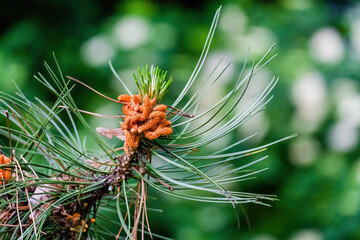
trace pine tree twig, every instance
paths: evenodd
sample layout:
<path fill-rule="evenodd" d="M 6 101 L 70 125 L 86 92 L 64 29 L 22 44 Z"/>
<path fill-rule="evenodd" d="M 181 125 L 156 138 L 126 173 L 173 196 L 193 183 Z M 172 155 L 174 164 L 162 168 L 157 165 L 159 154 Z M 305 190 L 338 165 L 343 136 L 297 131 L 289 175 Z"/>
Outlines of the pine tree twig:
<path fill-rule="evenodd" d="M 179 109 L 176 108 L 169 105 L 166 105 L 166 107 L 170 108 L 176 111 L 174 112 L 173 112 L 171 116 L 168 117 L 170 117 L 174 114 L 176 114 L 190 118 L 194 118 L 194 115 L 192 114 L 188 114 Z M 179 112 L 181 113 L 178 113 Z"/>

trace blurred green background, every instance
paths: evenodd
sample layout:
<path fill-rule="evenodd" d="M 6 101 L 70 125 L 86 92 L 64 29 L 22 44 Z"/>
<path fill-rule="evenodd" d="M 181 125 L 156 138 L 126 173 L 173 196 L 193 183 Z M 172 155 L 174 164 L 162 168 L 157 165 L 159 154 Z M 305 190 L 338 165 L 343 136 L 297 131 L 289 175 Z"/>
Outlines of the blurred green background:
<path fill-rule="evenodd" d="M 250 230 L 241 212 L 241 226 L 238 230 L 235 215 L 230 205 L 201 204 L 172 198 L 152 192 L 159 199 L 148 203 L 155 208 L 161 208 L 163 213 L 150 213 L 150 222 L 153 232 L 177 239 L 235 239 L 268 240 L 286 239 L 297 240 L 360 239 L 360 165 L 359 150 L 360 100 L 360 3 L 356 1 L 277 0 L 181 1 L 144 1 L 140 0 L 110 1 L 1 1 L 0 6 L 0 91 L 15 93 L 13 79 L 28 96 L 37 96 L 50 102 L 54 99 L 31 75 L 44 70 L 41 63 L 45 60 L 51 63 L 54 50 L 65 74 L 79 79 L 107 95 L 114 97 L 125 92 L 108 67 L 108 59 L 112 61 L 122 79 L 132 82 L 132 73 L 145 64 L 155 64 L 168 71 L 175 81 L 168 94 L 168 99 L 174 98 L 185 81 L 189 78 L 201 51 L 214 14 L 219 5 L 223 6 L 217 31 L 206 63 L 200 77 L 205 77 L 220 59 L 233 62 L 222 78 L 224 88 L 211 93 L 211 97 L 217 97 L 234 81 L 249 49 L 249 62 L 260 59 L 275 42 L 274 52 L 279 54 L 252 82 L 249 90 L 255 92 L 262 88 L 274 75 L 281 78 L 274 92 L 275 97 L 265 110 L 231 136 L 228 142 L 259 131 L 259 136 L 247 145 L 254 147 L 298 132 L 297 138 L 276 145 L 268 149 L 269 158 L 256 168 L 269 167 L 267 171 L 260 173 L 257 179 L 247 182 L 240 182 L 238 188 L 257 193 L 276 194 L 280 199 L 269 207 L 250 205 L 244 205 L 252 226 Z M 83 87 L 76 87 L 76 93 L 80 108 L 100 113 L 111 114 L 120 112 L 119 107 L 101 98 Z M 90 117 L 89 122 L 94 126 L 118 127 L 118 122 Z"/>

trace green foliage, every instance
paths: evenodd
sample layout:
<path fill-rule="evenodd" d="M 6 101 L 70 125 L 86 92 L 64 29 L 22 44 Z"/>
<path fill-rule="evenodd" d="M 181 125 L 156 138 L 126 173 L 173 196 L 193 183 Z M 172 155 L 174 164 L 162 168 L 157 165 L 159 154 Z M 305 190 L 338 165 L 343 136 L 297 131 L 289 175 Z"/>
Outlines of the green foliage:
<path fill-rule="evenodd" d="M 1 219 L 3 226 L 0 230 L 0 235 L 5 238 L 14 239 L 21 237 L 32 239 L 43 239 L 44 231 L 47 238 L 58 239 L 80 239 L 109 236 L 137 239 L 137 232 L 151 234 L 146 207 L 148 186 L 175 198 L 211 203 L 229 203 L 235 208 L 241 204 L 252 203 L 266 205 L 276 199 L 273 195 L 249 193 L 229 190 L 228 185 L 252 179 L 254 175 L 264 170 L 251 171 L 247 169 L 268 157 L 264 156 L 234 169 L 231 163 L 240 159 L 259 154 L 275 143 L 291 138 L 292 136 L 261 146 L 240 151 L 234 151 L 234 147 L 250 138 L 245 138 L 223 149 L 216 149 L 211 153 L 198 155 L 193 153 L 222 138 L 235 130 L 265 107 L 271 98 L 267 98 L 278 79 L 275 79 L 239 113 L 232 112 L 242 99 L 250 81 L 270 60 L 265 61 L 271 50 L 245 75 L 246 62 L 237 80 L 230 91 L 216 103 L 201 113 L 197 113 L 197 107 L 206 94 L 226 69 L 222 70 L 217 76 L 207 78 L 203 85 L 208 87 L 195 90 L 181 108 L 193 114 L 174 115 L 170 110 L 166 114 L 176 132 L 170 138 L 154 139 L 141 138 L 138 147 L 129 154 L 111 146 L 103 140 L 99 136 L 83 117 L 72 96 L 74 85 L 65 78 L 55 57 L 57 73 L 45 62 L 45 67 L 50 81 L 40 73 L 35 78 L 57 97 L 55 104 L 49 107 L 38 99 L 39 106 L 33 103 L 18 89 L 19 99 L 2 93 L 0 109 L 8 121 L 8 127 L 1 127 L 2 134 L 9 137 L 9 145 L 4 147 L 12 160 L 11 168 L 14 178 L 8 179 L 0 194 L 5 199 L 9 199 L 9 207 L 3 199 L 1 214 L 7 217 Z M 172 79 L 166 80 L 166 73 L 157 67 L 149 70 L 147 66 L 139 74 L 139 79 L 134 76 L 141 95 L 147 94 L 160 100 L 167 91 Z M 194 72 L 170 108 L 174 109 L 194 87 L 193 84 L 206 59 L 219 17 L 220 7 L 216 13 L 203 51 Z M 93 223 L 89 229 L 90 219 L 98 218 L 115 223 L 120 230 L 117 236 L 100 223 Z M 73 117 L 75 116 L 87 133 L 82 140 Z M 96 150 L 88 151 L 85 137 L 89 137 L 97 146 Z M 116 212 L 120 222 L 115 221 L 101 211 Z M 72 132 L 63 120 L 64 111 L 72 124 Z M 152 164 L 152 158 L 156 158 L 163 163 L 157 167 Z M 183 116 L 190 116 L 189 120 L 176 124 Z M 116 203 L 108 204 L 103 200 L 111 198 Z M 131 140 L 124 130 L 125 142 Z M 125 89 L 129 89 L 125 82 L 121 81 Z M 15 207 L 17 218 L 13 214 Z M 34 155 L 40 160 L 33 160 Z M 195 122 L 198 127 L 192 127 Z"/>
<path fill-rule="evenodd" d="M 359 157 L 358 131 L 344 138 L 336 137 L 343 144 L 355 138 L 355 146 L 346 150 L 335 149 L 329 139 L 338 123 L 349 123 L 357 119 L 356 100 L 359 93 L 358 48 L 357 38 L 358 4 L 354 1 L 254 1 L 229 0 L 224 2 L 217 32 L 214 37 L 208 59 L 194 84 L 198 86 L 215 70 L 216 75 L 231 58 L 231 63 L 220 80 L 215 81 L 216 87 L 208 91 L 198 108 L 198 113 L 203 112 L 202 106 L 212 105 L 211 100 L 230 92 L 236 79 L 229 77 L 242 68 L 245 55 L 250 47 L 248 60 L 259 60 L 271 45 L 276 42 L 275 52 L 280 56 L 250 81 L 248 94 L 268 83 L 274 75 L 280 78 L 273 92 L 275 96 L 263 111 L 234 131 L 225 136 L 218 142 L 206 146 L 199 152 L 192 152 L 192 156 L 209 154 L 218 146 L 228 154 L 230 144 L 237 142 L 233 147 L 235 151 L 242 151 L 255 146 L 261 142 L 265 143 L 273 141 L 294 132 L 300 134 L 297 138 L 267 149 L 268 158 L 249 167 L 249 172 L 270 168 L 256 175 L 259 179 L 227 185 L 234 190 L 277 194 L 280 201 L 271 203 L 271 209 L 253 205 L 244 205 L 252 227 L 250 232 L 243 223 L 239 231 L 235 226 L 233 209 L 227 205 L 183 201 L 149 189 L 149 194 L 158 198 L 148 200 L 153 209 L 148 213 L 152 231 L 177 239 L 288 239 L 293 240 L 308 236 L 318 239 L 359 239 Z M 32 78 L 32 74 L 39 71 L 44 58 L 52 64 L 51 52 L 56 51 L 62 67 L 68 73 L 109 96 L 138 91 L 131 75 L 139 66 L 154 65 L 167 70 L 174 80 L 162 101 L 169 105 L 173 104 L 187 82 L 204 44 L 204 38 L 213 12 L 218 6 L 218 1 L 176 2 L 153 2 L 138 0 L 103 2 L 88 1 L 85 9 L 82 2 L 55 1 L 26 3 L 18 1 L 7 1 L 0 10 L 0 90 L 11 94 L 17 90 L 11 80 L 15 80 L 28 100 L 38 103 L 34 96 L 42 100 L 44 106 L 52 106 L 56 98 Z M 298 84 L 309 73 L 314 73 L 322 79 L 325 100 L 317 110 L 310 111 L 295 104 L 294 95 L 313 96 L 318 100 L 321 94 L 310 95 L 316 87 L 312 84 L 310 90 L 299 91 Z M 72 89 L 74 101 L 79 109 L 89 109 L 102 114 L 112 114 L 121 112 L 119 105 L 100 100 L 97 95 L 89 93 L 86 88 L 77 86 Z M 313 48 L 313 37 L 324 29 L 332 29 L 339 38 L 328 37 L 320 46 L 327 46 L 328 41 L 340 39 L 342 47 L 342 57 L 336 62 L 322 62 L 315 57 L 320 48 Z M 124 45 L 117 32 L 124 22 L 140 24 L 142 32 L 143 41 L 129 47 Z M 112 55 L 104 60 L 101 54 L 85 55 L 92 43 L 99 43 L 98 39 L 112 50 Z M 119 127 L 117 120 L 83 116 L 86 122 L 92 127 Z M 107 233 L 108 239 L 113 239 L 108 231 L 115 228 L 119 222 L 116 212 L 110 212 L 100 207 L 108 218 L 96 220 L 100 222 L 113 223 L 112 227 L 97 230 Z M 253 160 L 257 160 L 258 154 L 230 162 L 235 169 Z M 72 116 L 82 143 L 82 136 L 89 134 L 77 117 Z M 64 109 L 59 113 L 62 120 L 73 134 L 72 123 Z M 298 113 L 307 115 L 311 119 L 320 113 L 322 117 L 315 125 L 304 120 Z M 87 152 L 98 152 L 99 146 L 87 137 Z M 178 118 L 174 125 L 182 124 L 174 129 L 178 135 L 189 119 Z M 178 105 L 182 108 L 194 93 L 191 88 Z M 116 67 L 115 78 L 107 68 L 109 58 Z M 115 83 L 117 76 L 128 84 L 129 90 Z M 198 131 L 186 134 L 181 141 L 185 143 Z M 122 146 L 114 140 L 106 143 L 112 148 Z M 199 126 L 194 121 L 185 131 L 190 131 Z M 44 160 L 36 153 L 32 158 L 43 164 Z M 241 101 L 232 113 L 243 110 Z M 0 126 L 6 126 L 6 117 L 0 119 Z M 3 146 L 9 145 L 5 137 L 0 139 Z M 339 49 L 331 45 L 330 52 Z M 38 167 L 48 174 L 48 168 Z M 92 63 L 93 58 L 103 60 Z M 243 100 L 248 101 L 246 93 Z"/>
<path fill-rule="evenodd" d="M 183 101 L 182 109 L 193 114 L 175 115 L 169 110 L 167 116 L 176 132 L 170 138 L 154 139 L 141 138 L 138 147 L 129 154 L 121 148 L 114 148 L 101 138 L 84 118 L 72 95 L 74 87 L 71 77 L 65 78 L 55 57 L 57 73 L 45 62 L 45 67 L 50 80 L 40 73 L 34 77 L 56 97 L 55 103 L 50 107 L 37 98 L 39 105 L 33 103 L 18 89 L 18 97 L 13 97 L 5 93 L 0 94 L 1 103 L 0 110 L 7 120 L 7 127 L 1 127 L 1 133 L 9 139 L 9 146 L 3 146 L 12 161 L 10 165 L 13 176 L 0 191 L 2 197 L 1 222 L 0 237 L 11 239 L 23 238 L 34 239 L 50 238 L 55 239 L 82 239 L 109 236 L 136 239 L 138 230 L 142 235 L 151 233 L 147 212 L 148 186 L 175 198 L 211 203 L 229 203 L 235 208 L 242 204 L 251 203 L 269 206 L 269 201 L 276 200 L 274 195 L 249 193 L 229 190 L 228 185 L 252 179 L 254 175 L 264 170 L 251 171 L 247 169 L 268 157 L 264 156 L 234 169 L 231 163 L 240 159 L 259 154 L 275 143 L 291 138 L 292 136 L 257 147 L 235 152 L 234 147 L 246 141 L 252 137 L 240 140 L 224 149 L 214 149 L 213 153 L 201 154 L 191 154 L 231 133 L 264 108 L 272 97 L 267 97 L 277 82 L 275 78 L 239 113 L 232 112 L 242 99 L 250 81 L 272 58 L 266 60 L 272 49 L 245 74 L 246 61 L 237 80 L 230 91 L 212 106 L 200 113 L 196 113 L 200 102 L 226 69 L 226 67 L 216 76 L 209 77 L 202 83 L 206 88 L 196 89 L 193 84 L 206 59 L 219 17 L 220 7 L 216 13 L 208 35 L 204 49 L 192 75 L 170 108 L 177 111 L 175 106 Z M 147 95 L 159 101 L 167 91 L 172 79 L 166 80 L 166 72 L 153 67 L 149 70 L 147 66 L 141 72 L 139 68 L 139 79 L 134 76 L 141 95 Z M 117 235 L 101 224 L 90 221 L 97 218 L 114 223 L 120 229 Z M 73 115 L 86 131 L 86 135 L 81 138 Z M 117 213 L 120 223 L 105 215 L 104 211 Z M 88 150 L 86 136 L 97 145 L 96 149 Z M 152 158 L 156 158 L 163 163 L 157 167 L 152 164 Z M 64 121 L 64 112 L 72 126 L 71 131 Z M 191 119 L 174 124 L 186 116 Z M 125 142 L 131 140 L 124 130 Z M 187 102 L 182 100 L 193 91 Z M 129 89 L 125 82 L 121 82 L 125 89 Z M 6 169 L 9 165 L 4 165 L 0 168 Z M 109 197 L 113 203 L 107 204 Z"/>
<path fill-rule="evenodd" d="M 167 72 L 162 70 L 158 67 L 151 66 L 150 70 L 146 64 L 145 68 L 141 69 L 140 66 L 138 69 L 139 73 L 139 77 L 136 76 L 135 73 L 133 75 L 139 90 L 140 95 L 143 96 L 148 95 L 151 99 L 155 97 L 158 101 L 160 101 L 162 97 L 166 94 L 170 85 L 172 81 L 172 77 L 166 80 L 166 76 Z"/>

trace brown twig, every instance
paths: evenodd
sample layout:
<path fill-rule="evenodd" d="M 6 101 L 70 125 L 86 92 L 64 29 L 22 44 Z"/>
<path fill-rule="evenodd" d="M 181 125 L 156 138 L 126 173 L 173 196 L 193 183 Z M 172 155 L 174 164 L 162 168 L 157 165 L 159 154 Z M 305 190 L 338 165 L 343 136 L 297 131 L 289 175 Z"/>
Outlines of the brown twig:
<path fill-rule="evenodd" d="M 91 115 L 100 117 L 111 118 L 124 118 L 124 116 L 115 116 L 109 115 L 99 114 L 83 110 L 77 109 L 76 110 L 76 111 Z M 60 108 L 69 109 L 69 107 L 65 106 L 57 106 Z"/>
<path fill-rule="evenodd" d="M 12 154 L 12 150 L 11 152 L 12 147 L 12 143 L 10 129 L 10 122 L 8 110 L 5 110 L 5 114 L 7 119 L 7 125 L 9 137 L 9 145 L 11 154 Z M 12 158 L 12 155 L 11 156 Z"/>
<path fill-rule="evenodd" d="M 172 191 L 175 189 L 172 187 L 171 186 L 160 179 L 157 178 L 153 176 L 152 177 L 161 184 L 166 187 L 171 191 Z"/>
<path fill-rule="evenodd" d="M 148 183 L 146 183 L 146 188 L 145 199 L 144 206 L 146 221 L 148 229 L 149 234 L 151 238 L 152 239 L 153 239 L 152 234 L 149 223 L 149 219 L 148 219 L 146 203 L 147 199 L 148 187 Z M 152 158 L 151 151 L 150 153 L 150 148 L 147 148 L 146 155 L 147 155 L 146 158 L 147 156 L 147 160 L 151 165 Z M 150 178 L 149 174 L 147 177 L 148 181 Z M 145 164 L 146 166 L 146 161 Z"/>
<path fill-rule="evenodd" d="M 151 239 L 153 239 L 150 227 L 147 213 L 147 209 L 146 204 L 147 198 L 148 184 L 146 184 L 146 189 L 144 200 L 144 210 L 146 221 L 149 234 Z"/>
<path fill-rule="evenodd" d="M 176 110 L 171 116 L 174 114 L 176 114 L 190 118 L 194 118 L 194 115 L 192 114 L 188 114 L 181 110 L 171 106 L 167 105 L 165 106 L 174 110 Z M 179 112 L 181 113 L 176 113 Z"/>
<path fill-rule="evenodd" d="M 76 79 L 69 76 L 67 76 L 67 78 L 81 84 L 94 92 L 103 97 L 109 100 L 114 102 L 119 103 L 119 101 L 106 96 L 106 95 L 103 94 L 97 91 L 84 83 L 79 80 Z"/>
<path fill-rule="evenodd" d="M 19 224 L 20 228 L 21 235 L 21 239 L 23 239 L 23 231 L 22 227 L 23 228 L 20 216 L 19 207 L 19 191 L 17 187 L 16 189 L 16 210 Z M 18 183 L 18 173 L 17 166 L 15 166 L 16 180 Z"/>
<path fill-rule="evenodd" d="M 11 227 L 16 227 L 19 225 L 6 224 L 0 223 L 0 226 Z M 21 226 L 25 227 L 30 226 L 30 224 L 24 224 Z"/>
<path fill-rule="evenodd" d="M 27 188 L 25 188 L 25 191 L 28 203 L 29 203 L 30 214 L 34 225 L 34 231 L 36 237 L 37 234 L 37 230 L 35 222 L 34 216 L 31 205 L 29 196 Z M 23 172 L 19 163 L 15 156 L 15 154 L 12 154 L 13 158 L 12 159 L 17 165 L 19 169 L 23 182 L 25 183 L 25 180 Z M 19 207 L 16 208 L 19 209 Z M 15 150 L 14 151 L 15 153 Z"/>
<path fill-rule="evenodd" d="M 142 203 L 142 195 L 140 198 L 140 187 L 141 189 L 140 181 L 137 185 L 137 189 L 138 193 L 137 195 L 138 197 L 136 199 L 134 209 L 134 224 L 132 234 L 133 238 L 136 240 L 137 236 L 137 232 L 138 220 L 140 215 L 139 214 L 139 209 L 141 209 L 141 204 L 140 206 L 139 202 Z"/>
<path fill-rule="evenodd" d="M 121 233 L 123 228 L 123 226 L 121 226 L 119 231 L 116 237 L 115 238 L 116 240 L 119 239 Z M 128 212 L 126 212 L 124 219 L 124 221 L 126 221 L 128 214 Z"/>

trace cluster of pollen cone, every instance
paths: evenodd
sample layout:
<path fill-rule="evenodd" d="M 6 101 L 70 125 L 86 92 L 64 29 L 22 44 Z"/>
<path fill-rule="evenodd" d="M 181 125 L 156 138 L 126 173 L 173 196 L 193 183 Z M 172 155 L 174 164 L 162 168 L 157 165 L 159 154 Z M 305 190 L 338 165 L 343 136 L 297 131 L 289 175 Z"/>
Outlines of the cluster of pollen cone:
<path fill-rule="evenodd" d="M 173 133 L 170 120 L 166 120 L 166 115 L 167 107 L 162 104 L 157 104 L 157 100 L 155 97 L 151 99 L 148 95 L 143 96 L 143 97 L 139 94 L 131 96 L 129 95 L 121 95 L 118 97 L 118 101 L 125 105 L 123 107 L 123 112 L 125 116 L 124 121 L 121 125 L 125 138 L 124 150 L 127 155 L 132 155 L 138 146 L 141 138 L 144 137 L 151 140 L 158 138 L 161 136 L 167 136 Z"/>
<path fill-rule="evenodd" d="M 7 180 L 11 179 L 11 171 L 10 173 L 9 169 L 0 169 L 0 180 Z M 10 158 L 6 157 L 4 154 L 0 154 L 0 165 L 7 164 L 11 163 L 10 162 Z M 0 185 L 4 184 L 7 182 L 0 181 Z"/>

